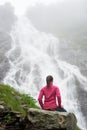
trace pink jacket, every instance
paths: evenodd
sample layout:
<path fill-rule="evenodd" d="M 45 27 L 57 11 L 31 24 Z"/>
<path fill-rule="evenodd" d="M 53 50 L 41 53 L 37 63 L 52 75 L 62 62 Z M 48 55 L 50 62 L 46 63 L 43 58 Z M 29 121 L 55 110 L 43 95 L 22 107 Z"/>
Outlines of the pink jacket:
<path fill-rule="evenodd" d="M 58 107 L 58 106 L 61 107 L 61 97 L 60 93 L 59 88 L 55 86 L 52 84 L 50 86 L 46 86 L 41 89 L 39 94 L 38 99 L 39 103 L 43 110 L 44 109 L 52 109 Z M 57 98 L 57 103 L 56 100 L 56 96 Z M 43 102 L 43 98 L 44 96 L 44 100 Z"/>

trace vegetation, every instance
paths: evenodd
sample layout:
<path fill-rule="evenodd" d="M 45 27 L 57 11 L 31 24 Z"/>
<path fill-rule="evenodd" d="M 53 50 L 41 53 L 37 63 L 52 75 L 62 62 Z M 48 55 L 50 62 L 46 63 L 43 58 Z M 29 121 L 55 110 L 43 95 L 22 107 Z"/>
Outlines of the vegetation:
<path fill-rule="evenodd" d="M 29 107 L 35 108 L 39 108 L 36 104 L 36 100 L 34 98 L 27 94 L 22 94 L 17 91 L 13 88 L 7 85 L 4 85 L 0 84 L 0 101 L 4 101 L 4 106 L 5 106 L 9 107 L 7 106 L 11 107 L 11 110 L 18 111 L 24 114 L 25 114 L 25 110 L 24 107 L 26 107 L 29 108 L 27 107 L 31 108 Z"/>
<path fill-rule="evenodd" d="M 78 126 L 76 129 L 77 130 L 81 130 Z"/>
<path fill-rule="evenodd" d="M 8 114 L 4 117 L 4 121 L 7 123 L 11 121 L 12 120 L 12 116 L 11 118 L 10 114 Z"/>

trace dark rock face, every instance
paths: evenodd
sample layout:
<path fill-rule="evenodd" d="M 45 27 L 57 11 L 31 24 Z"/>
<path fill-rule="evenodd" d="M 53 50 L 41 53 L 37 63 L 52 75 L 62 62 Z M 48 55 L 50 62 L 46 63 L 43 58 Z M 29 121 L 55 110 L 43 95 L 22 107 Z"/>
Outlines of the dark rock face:
<path fill-rule="evenodd" d="M 0 81 L 1 83 L 3 79 L 6 74 L 6 73 L 8 70 L 10 66 L 9 64 L 8 57 L 7 59 L 6 54 L 11 47 L 11 44 L 12 40 L 10 34 L 10 30 L 11 32 L 12 27 L 14 24 L 16 20 L 16 16 L 14 14 L 14 10 L 12 6 L 11 7 L 10 3 L 6 3 L 5 5 L 0 6 Z"/>
<path fill-rule="evenodd" d="M 12 5 L 8 2 L 6 3 L 5 4 L 0 6 L 0 32 L 5 32 L 9 33 L 11 30 L 14 23 L 16 19 L 16 16 L 14 14 L 14 9 Z"/>
<path fill-rule="evenodd" d="M 8 60 L 8 58 L 6 56 L 7 51 L 11 48 L 11 37 L 9 36 L 10 35 L 4 32 L 0 32 L 0 81 L 2 81 L 4 77 L 6 74 L 6 73 L 8 70 L 10 66 Z"/>
<path fill-rule="evenodd" d="M 7 107 L 2 106 L 4 105 L 0 105 L 0 130 L 22 130 L 24 127 L 23 121 L 23 117 L 22 117 L 21 113 L 15 111 L 11 111 L 11 108 Z"/>
<path fill-rule="evenodd" d="M 29 123 L 29 129 L 32 130 L 76 130 L 76 118 L 74 114 L 72 113 L 62 112 L 62 113 L 55 111 L 51 111 L 41 110 L 30 108 L 28 112 L 28 115 L 27 115 Z"/>
<path fill-rule="evenodd" d="M 73 43 L 65 42 L 63 43 L 65 44 L 61 44 L 60 47 L 60 52 L 59 51 L 60 55 L 60 59 L 61 59 L 68 62 L 69 63 L 73 65 L 74 65 L 78 66 L 83 76 L 84 75 L 86 78 L 87 76 L 87 57 L 86 59 L 87 55 L 87 51 L 81 50 L 81 46 L 79 43 L 79 48 L 76 49 L 76 47 Z M 83 89 L 82 88 L 80 83 L 76 80 L 76 84 L 77 88 L 76 91 L 77 91 L 77 95 L 80 106 L 80 108 L 84 117 L 85 117 L 85 120 L 87 120 L 87 104 L 86 106 L 87 102 L 87 92 Z M 61 54 L 61 52 L 62 52 L 64 53 Z M 85 45 L 84 48 L 86 48 Z"/>
<path fill-rule="evenodd" d="M 72 40 L 73 41 L 69 41 L 69 39 L 66 41 L 61 40 L 60 43 L 62 44 L 59 44 L 59 49 L 60 47 L 59 52 L 59 57 L 60 59 L 69 63 L 73 65 L 74 65 L 78 66 L 82 74 L 87 77 L 87 57 L 86 59 L 87 55 L 87 50 L 86 52 L 84 48 L 86 48 L 84 43 L 83 41 L 83 46 L 82 48 L 81 43 L 76 43 L 76 41 Z"/>

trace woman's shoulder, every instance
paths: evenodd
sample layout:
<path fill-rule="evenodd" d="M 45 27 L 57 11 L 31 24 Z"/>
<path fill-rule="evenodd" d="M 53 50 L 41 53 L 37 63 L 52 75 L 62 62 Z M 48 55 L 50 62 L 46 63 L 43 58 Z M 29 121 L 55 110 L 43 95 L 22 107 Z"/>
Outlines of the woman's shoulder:
<path fill-rule="evenodd" d="M 56 89 L 59 89 L 59 87 L 55 85 L 52 86 Z"/>
<path fill-rule="evenodd" d="M 46 89 L 46 86 L 44 86 L 40 89 L 42 90 Z"/>

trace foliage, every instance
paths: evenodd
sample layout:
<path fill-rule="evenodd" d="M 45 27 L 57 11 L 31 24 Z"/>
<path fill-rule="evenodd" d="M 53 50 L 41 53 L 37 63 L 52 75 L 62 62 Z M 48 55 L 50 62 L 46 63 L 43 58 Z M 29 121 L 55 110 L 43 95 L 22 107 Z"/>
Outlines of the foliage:
<path fill-rule="evenodd" d="M 8 85 L 4 85 L 0 84 L 0 101 L 4 101 L 4 106 L 7 106 L 11 107 L 12 110 L 18 111 L 24 114 L 25 114 L 25 110 L 24 110 L 23 106 L 29 107 L 30 109 L 30 107 L 35 108 L 39 108 L 36 104 L 36 100 L 34 98 L 27 94 L 22 94 L 17 91 L 12 87 L 11 87 Z"/>
<path fill-rule="evenodd" d="M 77 126 L 76 130 L 82 130 Z"/>
<path fill-rule="evenodd" d="M 22 104 L 27 104 L 28 107 L 36 108 L 40 108 L 34 104 L 36 104 L 36 100 L 32 97 L 27 94 L 21 94 L 22 100 Z"/>
<path fill-rule="evenodd" d="M 8 114 L 4 117 L 4 121 L 7 123 L 11 121 L 12 117 L 11 118 L 10 114 Z"/>

